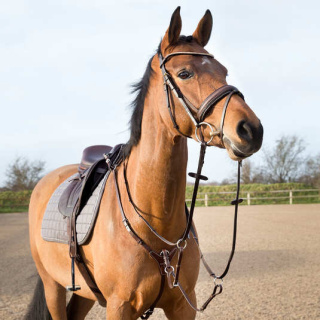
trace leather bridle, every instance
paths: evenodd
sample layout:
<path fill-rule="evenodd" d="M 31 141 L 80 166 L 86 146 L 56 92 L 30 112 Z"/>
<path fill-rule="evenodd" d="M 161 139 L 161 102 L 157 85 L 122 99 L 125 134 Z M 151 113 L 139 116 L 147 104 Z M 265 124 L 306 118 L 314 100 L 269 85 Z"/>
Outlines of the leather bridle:
<path fill-rule="evenodd" d="M 213 292 L 201 308 L 197 308 L 191 301 L 179 282 L 179 274 L 184 250 L 191 233 L 195 241 L 199 245 L 195 231 L 192 224 L 194 211 L 198 190 L 200 180 L 209 180 L 206 176 L 201 175 L 205 154 L 206 148 L 215 136 L 219 136 L 223 146 L 223 132 L 224 122 L 228 105 L 232 96 L 237 93 L 244 100 L 242 93 L 236 88 L 230 85 L 226 85 L 219 88 L 210 94 L 201 104 L 198 109 L 183 95 L 181 91 L 165 68 L 165 63 L 174 56 L 183 55 L 204 56 L 213 58 L 212 54 L 192 52 L 174 52 L 164 57 L 159 53 L 160 68 L 161 68 L 164 80 L 164 88 L 166 93 L 167 107 L 174 127 L 182 136 L 189 137 L 189 136 L 181 132 L 171 108 L 170 97 L 170 90 L 175 94 L 178 99 L 195 126 L 195 136 L 201 145 L 197 172 L 188 174 L 195 179 L 190 211 L 185 204 L 185 209 L 187 220 L 187 224 L 183 233 L 177 242 L 172 242 L 158 234 L 157 232 L 142 215 L 139 209 L 132 199 L 126 172 L 127 163 L 123 163 L 123 174 L 125 182 L 127 194 L 134 210 L 154 235 L 158 237 L 165 244 L 172 247 L 171 251 L 164 249 L 159 254 L 154 251 L 140 238 L 131 225 L 124 211 L 119 188 L 117 174 L 117 168 L 121 161 L 109 167 L 114 171 L 114 179 L 117 197 L 123 224 L 129 233 L 139 245 L 141 245 L 158 264 L 161 277 L 161 283 L 158 295 L 153 303 L 149 308 L 140 318 L 147 319 L 152 315 L 153 311 L 161 297 L 164 289 L 165 278 L 167 278 L 169 288 L 178 287 L 188 303 L 195 311 L 204 311 L 213 298 L 221 293 L 223 289 L 223 279 L 228 272 L 234 255 L 236 243 L 237 223 L 238 205 L 244 200 L 239 198 L 240 190 L 240 173 L 241 161 L 238 162 L 237 190 L 236 198 L 230 203 L 235 206 L 232 247 L 228 261 L 224 271 L 218 277 L 211 269 L 205 260 L 199 247 L 202 263 L 209 274 L 214 280 L 214 285 Z M 220 124 L 218 129 L 214 129 L 214 125 L 204 121 L 208 112 L 212 110 L 218 102 L 226 97 L 222 112 Z M 201 128 L 204 125 L 208 125 L 211 131 L 209 140 L 205 141 Z M 176 269 L 171 265 L 171 261 L 177 251 L 178 255 Z"/>
<path fill-rule="evenodd" d="M 209 57 L 214 59 L 213 55 L 207 53 L 187 52 L 176 52 L 169 54 L 163 58 L 163 57 L 160 51 L 157 57 L 159 57 L 160 67 L 162 71 L 164 82 L 164 88 L 166 95 L 167 106 L 174 128 L 181 134 L 186 137 L 190 137 L 181 132 L 172 111 L 170 100 L 170 89 L 179 100 L 185 111 L 195 126 L 195 136 L 199 142 L 203 142 L 204 138 L 201 133 L 201 139 L 198 134 L 198 130 L 203 125 L 208 125 L 211 131 L 210 136 L 211 136 L 210 140 L 205 143 L 209 144 L 215 136 L 219 136 L 221 140 L 221 144 L 224 145 L 223 140 L 223 130 L 226 113 L 231 97 L 235 94 L 239 95 L 243 100 L 244 98 L 243 94 L 235 87 L 230 85 L 225 85 L 212 92 L 201 104 L 199 108 L 196 108 L 186 97 L 174 81 L 172 77 L 165 67 L 165 63 L 170 59 L 175 56 L 188 55 Z M 215 130 L 213 129 L 214 125 L 204 122 L 206 115 L 214 108 L 217 103 L 225 97 L 227 97 L 223 108 L 219 128 Z"/>

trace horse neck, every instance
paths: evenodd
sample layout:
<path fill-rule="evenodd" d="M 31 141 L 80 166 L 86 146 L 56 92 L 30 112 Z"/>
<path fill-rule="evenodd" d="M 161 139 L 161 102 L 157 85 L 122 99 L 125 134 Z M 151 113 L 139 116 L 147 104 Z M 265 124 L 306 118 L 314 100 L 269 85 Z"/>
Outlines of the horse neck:
<path fill-rule="evenodd" d="M 145 102 L 142 124 L 142 133 L 140 141 L 138 145 L 132 149 L 128 164 L 128 177 L 129 185 L 133 200 L 144 216 L 153 226 L 158 232 L 172 240 L 177 240 L 185 226 L 186 219 L 184 206 L 186 181 L 187 151 L 187 142 L 185 138 L 181 137 L 174 137 L 172 133 L 164 123 L 159 113 L 160 108 L 165 108 L 164 101 L 160 101 L 159 105 L 155 104 L 151 88 Z"/>

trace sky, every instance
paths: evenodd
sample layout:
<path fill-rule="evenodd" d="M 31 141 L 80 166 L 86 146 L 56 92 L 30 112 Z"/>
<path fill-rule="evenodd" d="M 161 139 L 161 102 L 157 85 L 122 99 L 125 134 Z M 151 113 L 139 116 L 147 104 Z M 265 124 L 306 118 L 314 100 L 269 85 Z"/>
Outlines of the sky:
<path fill-rule="evenodd" d="M 182 34 L 192 34 L 206 9 L 210 9 L 213 15 L 213 29 L 210 41 L 206 49 L 229 69 L 228 83 L 238 87 L 245 96 L 247 102 L 261 120 L 265 131 L 263 148 L 272 148 L 276 140 L 283 135 L 297 135 L 306 141 L 306 153 L 312 155 L 320 154 L 320 133 L 319 82 L 320 65 L 319 42 L 320 20 L 318 16 L 320 5 L 319 1 L 248 1 L 189 1 L 157 0 L 151 1 L 69 0 L 39 1 L 9 0 L 0 3 L 0 106 L 1 110 L 0 141 L 0 186 L 4 185 L 6 167 L 19 156 L 25 157 L 32 161 L 41 160 L 46 162 L 46 173 L 64 164 L 79 163 L 83 149 L 89 145 L 104 144 L 113 145 L 127 141 L 129 136 L 128 123 L 131 115 L 130 102 L 134 99 L 129 86 L 141 78 L 148 62 L 169 25 L 171 14 L 177 6 L 181 4 Z M 236 163 L 229 159 L 225 150 L 209 148 L 203 172 L 212 181 L 220 181 L 236 174 Z M 199 145 L 191 141 L 189 145 L 189 172 L 196 169 Z M 252 161 L 258 165 L 263 164 L 263 151 L 252 157 Z"/>

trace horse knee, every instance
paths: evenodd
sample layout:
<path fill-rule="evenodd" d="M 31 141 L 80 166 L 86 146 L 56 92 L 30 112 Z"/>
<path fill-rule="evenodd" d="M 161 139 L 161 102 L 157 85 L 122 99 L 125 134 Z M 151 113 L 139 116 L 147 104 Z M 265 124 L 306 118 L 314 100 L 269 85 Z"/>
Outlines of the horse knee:
<path fill-rule="evenodd" d="M 120 300 L 108 299 L 107 304 L 107 320 L 122 320 L 124 319 L 129 320 L 133 320 L 138 319 L 138 316 L 133 316 L 134 310 L 133 312 L 132 307 L 129 302 L 125 302 Z"/>

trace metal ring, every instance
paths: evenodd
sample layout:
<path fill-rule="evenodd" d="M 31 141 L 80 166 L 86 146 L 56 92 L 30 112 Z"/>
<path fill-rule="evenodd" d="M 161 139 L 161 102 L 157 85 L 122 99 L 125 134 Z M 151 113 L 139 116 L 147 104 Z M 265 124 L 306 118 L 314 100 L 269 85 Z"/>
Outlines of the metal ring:
<path fill-rule="evenodd" d="M 207 144 L 211 142 L 216 134 L 217 131 L 214 130 L 213 125 L 210 124 L 206 122 L 201 122 L 197 125 L 199 126 L 196 126 L 195 131 L 195 135 L 199 143 L 203 143 L 202 142 L 199 137 L 197 131 L 198 133 L 198 129 L 201 128 L 202 125 L 206 125 L 209 126 L 209 127 L 211 131 L 211 134 L 210 132 L 211 137 L 209 141 L 205 142 Z"/>
<path fill-rule="evenodd" d="M 181 243 L 183 239 L 179 239 L 176 244 L 178 249 L 180 249 L 184 250 L 186 248 L 187 244 L 187 240 L 184 240 L 184 245 L 182 246 L 180 246 L 180 242 Z"/>
<path fill-rule="evenodd" d="M 165 273 L 169 274 L 173 274 L 171 273 L 174 272 L 174 267 L 172 266 L 166 266 L 164 269 Z"/>
<path fill-rule="evenodd" d="M 223 279 L 222 278 L 214 277 L 214 284 L 217 286 L 222 286 L 223 284 Z M 217 280 L 219 280 L 218 284 L 217 281 Z"/>

